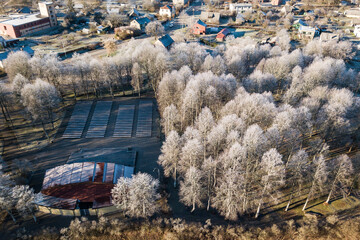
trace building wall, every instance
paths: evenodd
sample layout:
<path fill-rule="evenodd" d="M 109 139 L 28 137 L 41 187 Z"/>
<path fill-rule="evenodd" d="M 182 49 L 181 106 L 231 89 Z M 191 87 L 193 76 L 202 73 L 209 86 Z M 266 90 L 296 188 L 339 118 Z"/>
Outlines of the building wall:
<path fill-rule="evenodd" d="M 170 10 L 168 9 L 160 9 L 160 15 L 164 16 L 168 16 L 166 17 L 171 18 L 172 16 L 171 17 L 172 14 Z"/>
<path fill-rule="evenodd" d="M 36 21 L 31 22 L 26 24 L 14 26 L 9 24 L 1 23 L 0 24 L 0 34 L 7 35 L 8 35 L 13 38 L 17 38 L 26 35 L 40 31 L 44 30 L 50 27 L 51 27 L 49 18 L 43 18 Z"/>
<path fill-rule="evenodd" d="M 45 17 L 49 17 L 50 21 L 51 28 L 52 27 L 57 25 L 57 19 L 55 9 L 53 5 L 45 2 L 40 2 L 39 5 L 40 12 L 41 16 Z"/>
<path fill-rule="evenodd" d="M 70 216 L 81 216 L 81 212 L 80 209 L 69 210 L 67 209 L 60 209 L 48 207 L 46 207 L 38 205 L 38 210 L 42 212 L 51 214 L 55 215 Z M 115 206 L 108 206 L 110 207 L 105 207 L 97 209 L 88 209 L 88 214 L 91 216 L 99 216 L 108 214 L 113 213 L 119 211 Z"/>

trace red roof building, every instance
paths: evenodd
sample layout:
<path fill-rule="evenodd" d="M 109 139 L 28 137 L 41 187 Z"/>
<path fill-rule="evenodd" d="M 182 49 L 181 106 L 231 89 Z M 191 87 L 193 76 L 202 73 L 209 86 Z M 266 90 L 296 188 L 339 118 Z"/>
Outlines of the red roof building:
<path fill-rule="evenodd" d="M 230 33 L 229 29 L 225 28 L 223 29 L 217 34 L 216 39 L 218 41 L 224 41 L 227 35 L 231 34 Z"/>
<path fill-rule="evenodd" d="M 199 35 L 207 34 L 206 33 L 206 28 L 207 26 L 203 21 L 199 20 L 193 25 L 192 30 L 192 34 Z"/>

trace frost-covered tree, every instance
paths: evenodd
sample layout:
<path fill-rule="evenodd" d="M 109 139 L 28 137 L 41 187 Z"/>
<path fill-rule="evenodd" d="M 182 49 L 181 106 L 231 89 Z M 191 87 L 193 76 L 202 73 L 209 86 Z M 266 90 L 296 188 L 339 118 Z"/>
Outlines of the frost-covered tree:
<path fill-rule="evenodd" d="M 282 156 L 277 152 L 277 150 L 272 148 L 264 154 L 261 160 L 260 166 L 261 172 L 262 170 L 261 187 L 259 192 L 258 201 L 258 205 L 255 217 L 256 218 L 259 216 L 261 208 L 263 204 L 264 198 L 272 198 L 273 200 L 277 200 L 280 188 L 284 185 L 285 173 L 285 168 L 282 160 Z"/>
<path fill-rule="evenodd" d="M 149 217 L 159 211 L 159 207 L 156 201 L 161 197 L 157 192 L 158 191 L 159 181 L 155 179 L 150 175 L 146 173 L 138 173 L 131 178 L 125 178 L 123 177 L 119 178 L 117 183 L 111 191 L 113 200 L 115 206 L 123 211 L 128 216 L 137 218 L 142 217 Z"/>
<path fill-rule="evenodd" d="M 10 178 L 9 175 L 4 174 L 2 170 L 2 165 L 0 165 L 0 209 L 6 211 L 11 217 L 12 219 L 16 224 L 16 220 L 14 215 L 12 211 L 16 204 L 16 200 L 12 195 L 12 189 L 15 184 Z"/>
<path fill-rule="evenodd" d="M 207 137 L 211 130 L 215 124 L 215 122 L 212 114 L 210 109 L 206 107 L 202 109 L 195 123 L 196 128 L 198 129 L 201 135 L 203 147 L 203 154 L 204 160 L 206 157 L 207 141 Z"/>
<path fill-rule="evenodd" d="M 42 124 L 45 135 L 48 137 L 46 130 L 44 125 L 46 120 L 50 120 L 50 122 L 53 126 L 53 111 L 59 106 L 60 100 L 58 93 L 55 87 L 49 83 L 45 82 L 38 78 L 33 84 L 29 84 L 25 85 L 21 92 L 22 103 L 26 107 L 27 111 L 32 115 L 33 120 L 39 120 Z"/>
<path fill-rule="evenodd" d="M 143 75 L 142 70 L 139 65 L 138 63 L 134 63 L 132 68 L 131 75 L 131 84 L 134 90 L 139 92 L 138 93 L 139 99 L 141 96 L 141 90 L 143 86 Z"/>
<path fill-rule="evenodd" d="M 176 187 L 177 181 L 177 174 L 178 164 L 180 156 L 181 146 L 181 141 L 180 137 L 176 131 L 172 131 L 167 135 L 166 140 L 163 144 L 161 150 L 161 154 L 159 157 L 158 163 L 163 167 L 165 176 L 167 177 L 172 176 L 174 180 L 174 187 Z"/>
<path fill-rule="evenodd" d="M 263 73 L 259 71 L 254 71 L 243 83 L 245 88 L 250 92 L 254 92 L 261 93 L 266 91 L 270 91 L 272 92 L 276 89 L 277 85 L 277 81 L 275 77 L 271 74 L 267 73 Z"/>
<path fill-rule="evenodd" d="M 196 139 L 188 139 L 184 145 L 181 150 L 179 165 L 179 169 L 182 173 L 186 173 L 190 167 L 200 168 L 203 158 L 203 147 L 201 143 L 201 140 L 194 138 Z"/>
<path fill-rule="evenodd" d="M 289 51 L 291 47 L 290 41 L 290 37 L 288 31 L 285 29 L 281 29 L 283 30 L 278 31 L 276 37 L 276 42 L 279 47 L 284 51 Z"/>
<path fill-rule="evenodd" d="M 208 55 L 205 59 L 203 64 L 202 66 L 202 70 L 206 72 L 207 71 L 211 71 L 218 76 L 224 74 L 226 71 L 226 65 L 224 59 L 220 56 L 222 55 L 218 55 L 215 57 Z"/>
<path fill-rule="evenodd" d="M 218 210 L 221 215 L 225 217 L 225 219 L 234 220 L 238 220 L 238 215 L 243 213 L 242 205 L 244 196 L 245 194 L 244 190 L 245 190 L 243 185 L 244 181 L 242 173 L 237 169 L 228 169 L 224 174 L 224 175 L 219 181 L 218 185 L 215 190 L 215 195 L 213 201 L 213 207 Z"/>
<path fill-rule="evenodd" d="M 35 213 L 37 209 L 35 202 L 35 199 L 39 197 L 34 193 L 34 189 L 30 188 L 26 185 L 16 185 L 12 190 L 12 198 L 17 200 L 16 201 L 15 207 L 17 211 L 24 215 L 32 215 L 33 218 L 36 223 L 37 219 Z"/>
<path fill-rule="evenodd" d="M 206 186 L 206 193 L 208 201 L 207 202 L 207 211 L 210 208 L 213 196 L 215 192 L 215 186 L 217 183 L 218 166 L 220 165 L 218 160 L 215 159 L 211 156 L 204 160 L 201 170 L 203 172 Z"/>
<path fill-rule="evenodd" d="M 153 21 L 148 24 L 147 25 L 145 29 L 146 34 L 153 36 L 157 39 L 157 37 L 163 34 L 164 34 L 165 30 L 161 22 L 157 21 Z"/>
<path fill-rule="evenodd" d="M 287 211 L 295 194 L 295 196 L 302 192 L 304 185 L 309 178 L 308 177 L 309 173 L 308 154 L 303 150 L 299 150 L 292 156 L 286 164 L 286 173 L 287 177 L 286 181 L 291 190 L 290 196 L 286 207 L 284 211 Z"/>
<path fill-rule="evenodd" d="M 325 187 L 326 187 L 326 182 L 328 178 L 328 171 L 325 160 L 324 156 L 321 154 L 319 156 L 315 157 L 314 158 L 312 167 L 314 172 L 312 177 L 312 181 L 310 189 L 308 193 L 307 198 L 302 210 L 305 211 L 306 208 L 310 200 L 316 193 L 323 192 Z"/>
<path fill-rule="evenodd" d="M 354 172 L 353 165 L 351 160 L 347 155 L 343 154 L 336 159 L 337 164 L 335 166 L 335 174 L 332 180 L 332 184 L 331 185 L 330 190 L 326 203 L 329 203 L 331 197 L 335 192 L 340 191 L 342 192 L 345 197 L 347 193 L 347 189 L 349 189 L 352 183 L 352 176 Z"/>
<path fill-rule="evenodd" d="M 21 74 L 17 74 L 14 78 L 12 84 L 12 89 L 15 96 L 18 101 L 22 100 L 21 99 L 21 92 L 25 85 L 30 83 L 30 81 L 22 75 Z"/>
<path fill-rule="evenodd" d="M 165 136 L 167 136 L 171 131 L 179 129 L 179 125 L 181 117 L 175 105 L 171 104 L 164 109 L 162 116 L 162 121 L 161 121 L 164 128 Z"/>
<path fill-rule="evenodd" d="M 179 190 L 180 201 L 184 203 L 187 206 L 191 206 L 192 208 L 191 212 L 193 212 L 196 208 L 196 206 L 200 208 L 204 206 L 203 201 L 206 195 L 205 192 L 203 184 L 203 179 L 202 172 L 198 169 L 194 167 L 191 166 L 187 171 L 184 177 L 184 182 L 183 180 L 180 184 L 180 192 Z"/>
<path fill-rule="evenodd" d="M 23 51 L 19 51 L 15 52 L 11 52 L 8 56 L 6 60 L 4 62 L 5 71 L 8 75 L 11 81 L 18 74 L 20 74 L 27 78 L 31 78 L 31 66 L 29 62 L 30 58 L 29 54 Z"/>

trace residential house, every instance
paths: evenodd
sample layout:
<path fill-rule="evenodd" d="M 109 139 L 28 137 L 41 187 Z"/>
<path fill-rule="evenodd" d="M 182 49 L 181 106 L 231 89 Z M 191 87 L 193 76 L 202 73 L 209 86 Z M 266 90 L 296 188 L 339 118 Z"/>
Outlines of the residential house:
<path fill-rule="evenodd" d="M 217 34 L 216 39 L 217 41 L 221 42 L 225 41 L 225 38 L 230 34 L 230 30 L 226 28 L 223 29 Z"/>
<path fill-rule="evenodd" d="M 318 28 L 316 28 L 308 26 L 300 26 L 298 31 L 299 33 L 299 37 L 303 39 L 312 39 L 320 34 L 320 32 Z"/>
<path fill-rule="evenodd" d="M 337 42 L 340 38 L 340 35 L 335 33 L 327 32 L 322 32 L 320 36 L 320 40 L 322 41 L 326 41 L 337 40 Z"/>
<path fill-rule="evenodd" d="M 202 35 L 206 34 L 206 30 L 207 26 L 204 22 L 199 19 L 193 26 L 191 32 L 196 35 Z"/>
<path fill-rule="evenodd" d="M 236 16 L 236 20 L 234 21 L 238 24 L 241 24 L 245 22 L 244 16 L 240 13 L 239 12 Z"/>
<path fill-rule="evenodd" d="M 350 9 L 344 12 L 345 16 L 351 18 L 360 18 L 360 9 L 356 8 L 357 9 Z"/>
<path fill-rule="evenodd" d="M 283 4 L 283 0 L 271 0 L 271 4 L 274 6 L 278 6 Z"/>
<path fill-rule="evenodd" d="M 173 5 L 178 6 L 184 6 L 188 4 L 189 0 L 173 0 Z"/>
<path fill-rule="evenodd" d="M 360 38 L 360 25 L 356 25 L 354 29 L 354 33 L 356 37 Z"/>
<path fill-rule="evenodd" d="M 252 4 L 250 3 L 231 3 L 229 9 L 231 12 L 242 13 L 248 11 L 252 11 Z"/>
<path fill-rule="evenodd" d="M 130 19 L 135 18 L 137 18 L 141 16 L 141 14 L 137 9 L 133 8 L 132 10 L 128 12 L 128 16 Z"/>
<path fill-rule="evenodd" d="M 292 26 L 296 29 L 298 30 L 300 27 L 301 26 L 308 26 L 306 22 L 305 22 L 301 19 L 299 19 L 295 21 L 294 22 Z"/>
<path fill-rule="evenodd" d="M 200 19 L 205 22 L 209 24 L 219 24 L 220 22 L 220 13 L 216 12 L 207 12 L 203 11 L 205 12 L 201 12 Z"/>
<path fill-rule="evenodd" d="M 294 11 L 294 7 L 290 5 L 286 5 L 282 7 L 280 11 L 281 12 L 285 14 L 286 14 L 290 13 Z"/>
<path fill-rule="evenodd" d="M 159 14 L 160 16 L 169 18 L 170 19 L 174 17 L 175 15 L 175 10 L 173 6 L 171 5 L 166 5 L 161 7 L 160 6 Z"/>
<path fill-rule="evenodd" d="M 131 21 L 130 23 L 130 27 L 143 31 L 145 31 L 145 26 L 146 28 L 147 24 L 151 22 L 149 18 L 145 17 L 141 17 L 143 18 L 138 18 Z"/>
<path fill-rule="evenodd" d="M 157 40 L 155 43 L 155 45 L 160 46 L 162 46 L 166 48 L 166 49 L 170 49 L 171 46 L 174 42 L 174 40 L 167 34 Z"/>

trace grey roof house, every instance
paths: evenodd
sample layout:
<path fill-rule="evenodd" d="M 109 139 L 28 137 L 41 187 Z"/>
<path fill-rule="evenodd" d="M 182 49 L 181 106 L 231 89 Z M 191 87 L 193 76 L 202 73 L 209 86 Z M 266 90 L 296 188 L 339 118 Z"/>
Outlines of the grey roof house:
<path fill-rule="evenodd" d="M 140 18 L 136 19 L 135 19 L 130 22 L 130 27 L 143 31 L 144 31 L 146 26 L 147 26 L 147 24 L 151 22 L 149 18 L 145 17 Z"/>
<path fill-rule="evenodd" d="M 162 46 L 166 48 L 167 49 L 169 49 L 174 42 L 174 40 L 167 34 L 157 40 L 155 43 L 155 45 L 160 46 Z"/>

